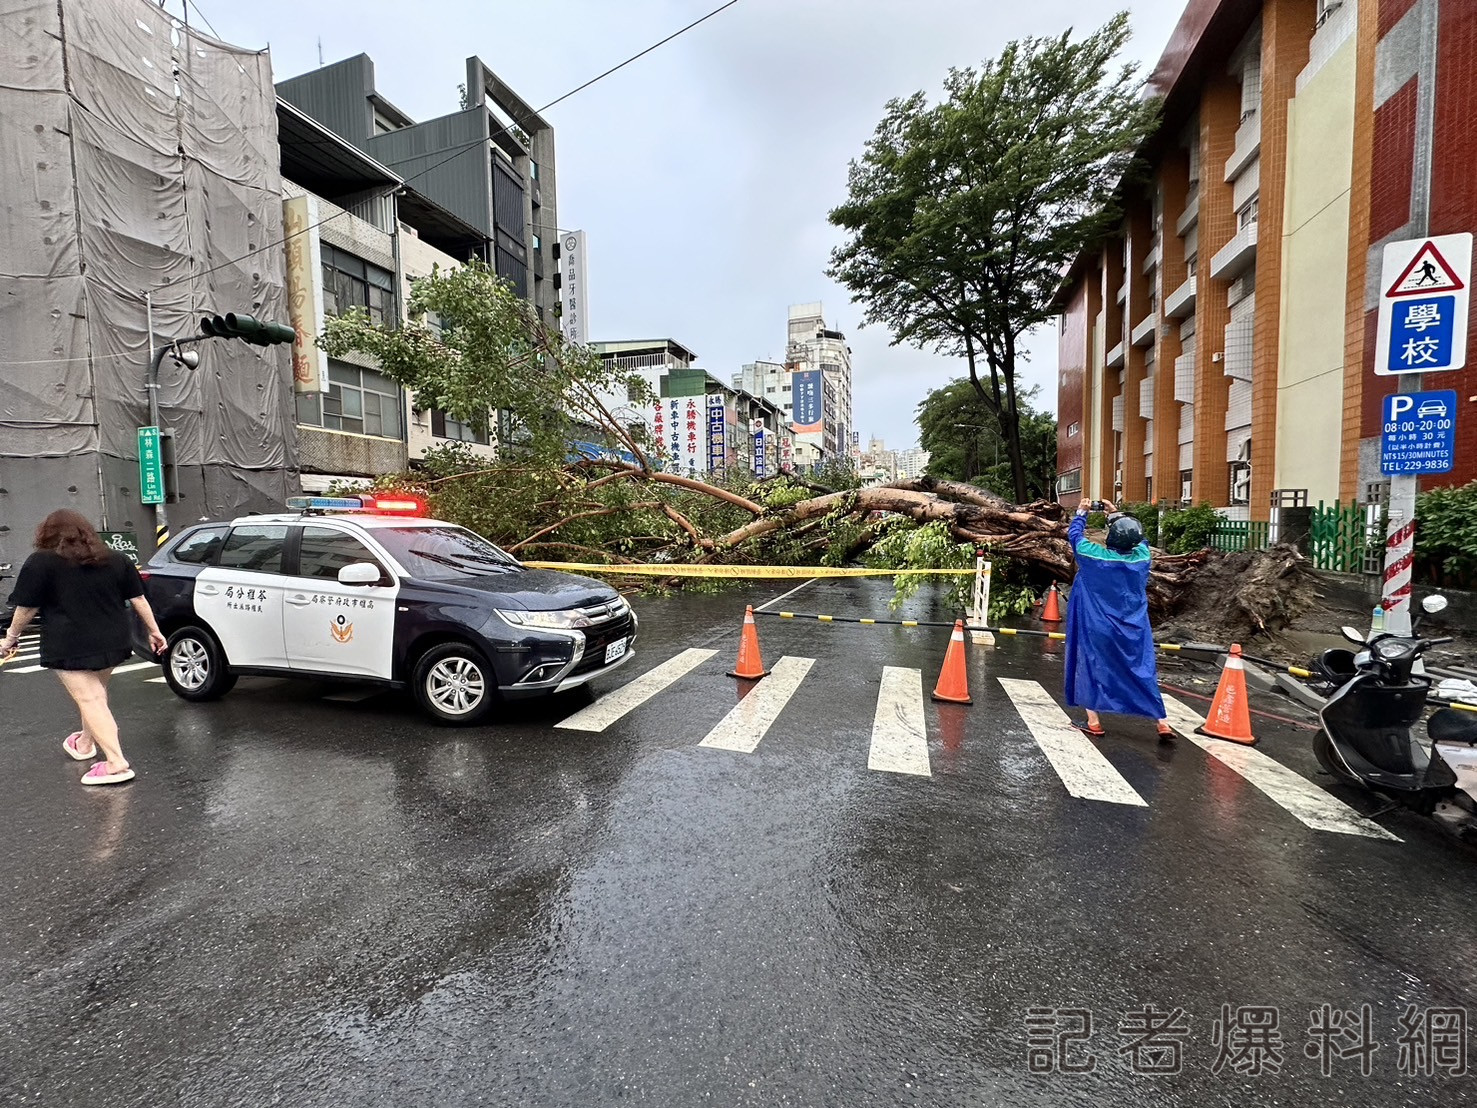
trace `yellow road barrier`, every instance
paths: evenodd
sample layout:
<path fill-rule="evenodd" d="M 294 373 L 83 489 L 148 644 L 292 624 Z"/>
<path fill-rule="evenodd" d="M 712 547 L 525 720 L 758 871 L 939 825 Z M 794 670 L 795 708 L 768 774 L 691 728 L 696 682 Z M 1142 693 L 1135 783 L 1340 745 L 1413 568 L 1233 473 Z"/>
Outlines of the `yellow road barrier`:
<path fill-rule="evenodd" d="M 789 579 L 914 576 L 975 576 L 976 569 L 911 569 L 907 570 L 827 567 L 718 565 L 679 563 L 606 564 L 545 561 L 525 561 L 521 564 L 530 568 L 559 570 L 574 573 L 597 573 L 667 577 L 700 577 L 746 579 Z"/>

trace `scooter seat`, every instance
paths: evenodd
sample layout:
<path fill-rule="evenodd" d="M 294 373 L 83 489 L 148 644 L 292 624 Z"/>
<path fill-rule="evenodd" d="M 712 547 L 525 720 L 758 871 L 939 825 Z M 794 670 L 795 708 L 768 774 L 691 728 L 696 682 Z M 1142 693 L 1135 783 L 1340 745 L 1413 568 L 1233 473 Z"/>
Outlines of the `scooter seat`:
<path fill-rule="evenodd" d="M 1427 729 L 1431 740 L 1439 742 L 1462 742 L 1472 745 L 1477 745 L 1477 713 L 1449 708 L 1443 708 L 1433 713 L 1428 722 Z"/>

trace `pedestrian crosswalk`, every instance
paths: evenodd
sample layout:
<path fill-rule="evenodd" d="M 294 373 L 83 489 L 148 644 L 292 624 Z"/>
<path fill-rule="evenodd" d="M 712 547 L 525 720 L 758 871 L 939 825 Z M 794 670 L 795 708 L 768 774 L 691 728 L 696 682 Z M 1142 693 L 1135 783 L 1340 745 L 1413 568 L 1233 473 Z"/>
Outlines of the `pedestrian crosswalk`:
<path fill-rule="evenodd" d="M 1148 802 L 1095 741 L 1076 729 L 1054 695 L 1037 680 L 1004 677 L 993 679 L 971 709 L 950 705 L 929 713 L 922 673 L 917 669 L 883 665 L 880 676 L 864 683 L 855 673 L 847 679 L 872 710 L 865 765 L 869 771 L 905 778 L 932 778 L 934 757 L 951 745 L 943 712 L 970 712 L 973 720 L 991 720 L 992 742 L 1007 743 L 1028 739 L 1069 798 L 1098 804 L 1147 809 Z M 785 741 L 808 711 L 805 686 L 817 663 L 811 658 L 784 655 L 761 682 L 739 684 L 740 699 L 717 720 L 696 711 L 688 685 L 716 680 L 715 649 L 684 649 L 624 684 L 599 694 L 590 704 L 553 724 L 557 730 L 599 734 L 625 723 L 639 732 L 643 709 L 672 716 L 672 702 L 680 718 L 691 718 L 693 746 L 723 756 L 753 756 L 766 742 Z M 1194 734 L 1205 718 L 1174 697 L 1165 696 L 1166 711 L 1177 730 L 1217 766 L 1232 772 L 1310 830 L 1387 841 L 1399 838 L 1361 814 L 1312 781 L 1261 750 Z M 26 635 L 18 652 L 0 675 L 40 672 L 38 636 Z M 152 671 L 144 682 L 163 684 L 157 663 L 138 661 L 115 668 L 117 676 Z M 348 690 L 325 698 L 353 702 L 380 691 Z M 1012 711 L 1024 730 L 1001 725 L 995 712 Z M 944 734 L 930 737 L 928 720 L 935 717 Z M 701 695 L 705 708 L 712 697 Z"/>
<path fill-rule="evenodd" d="M 1146 809 L 1149 803 L 1105 754 L 1099 744 L 1074 727 L 1064 709 L 1039 681 L 1000 677 L 993 681 L 1069 797 L 1100 804 Z M 1399 838 L 1363 816 L 1314 783 L 1260 750 L 1193 734 L 1205 719 L 1176 699 L 1165 696 L 1166 709 L 1175 728 L 1218 765 L 1232 771 L 1305 826 L 1316 831 L 1395 841 Z M 923 679 L 920 670 L 885 665 L 875 687 L 875 703 L 866 767 L 874 772 L 915 777 L 933 776 Z M 742 690 L 739 701 L 694 744 L 700 749 L 753 756 L 794 703 L 804 712 L 803 685 L 816 663 L 812 658 L 785 656 L 778 659 L 768 677 Z M 713 650 L 685 650 L 556 724 L 557 729 L 601 733 L 665 695 L 715 655 Z"/>
<path fill-rule="evenodd" d="M 34 632 L 21 636 L 15 655 L 10 658 L 0 670 L 0 674 L 15 676 L 42 672 L 45 668 L 40 663 L 40 634 Z M 159 670 L 159 663 L 140 661 L 121 665 L 112 670 L 115 676 L 146 670 Z"/>
<path fill-rule="evenodd" d="M 883 668 L 869 751 L 868 768 L 873 770 L 931 777 L 922 694 L 922 675 L 919 670 L 888 666 Z"/>
<path fill-rule="evenodd" d="M 1038 681 L 1000 678 L 999 682 L 1070 795 L 1082 799 L 1144 807 L 1146 802 L 1109 761 L 1089 737 L 1072 725 L 1068 716 Z"/>

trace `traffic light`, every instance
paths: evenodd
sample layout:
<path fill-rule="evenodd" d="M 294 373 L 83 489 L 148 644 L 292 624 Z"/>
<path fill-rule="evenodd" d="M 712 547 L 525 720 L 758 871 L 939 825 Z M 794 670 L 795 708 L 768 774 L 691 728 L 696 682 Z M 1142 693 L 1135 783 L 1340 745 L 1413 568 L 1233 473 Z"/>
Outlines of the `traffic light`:
<path fill-rule="evenodd" d="M 258 320 L 253 316 L 236 313 L 222 315 L 206 316 L 201 318 L 201 331 L 205 336 L 225 338 L 237 338 L 254 345 L 265 346 L 293 342 L 297 336 L 294 328 L 279 323 Z"/>

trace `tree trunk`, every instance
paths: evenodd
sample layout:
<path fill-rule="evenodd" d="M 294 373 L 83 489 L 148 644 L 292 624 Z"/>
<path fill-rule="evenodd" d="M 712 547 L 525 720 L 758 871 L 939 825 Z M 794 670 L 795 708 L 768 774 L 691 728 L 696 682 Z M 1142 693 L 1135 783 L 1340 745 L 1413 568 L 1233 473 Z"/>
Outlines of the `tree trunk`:
<path fill-rule="evenodd" d="M 1020 416 L 1015 386 L 1015 339 L 1008 333 L 1005 340 L 1005 355 L 1001 367 L 1005 385 L 1006 400 L 1002 414 L 1002 429 L 1005 433 L 1007 450 L 1012 470 L 1014 494 L 1017 502 L 1026 502 L 1029 497 L 1024 460 L 1020 438 Z"/>

